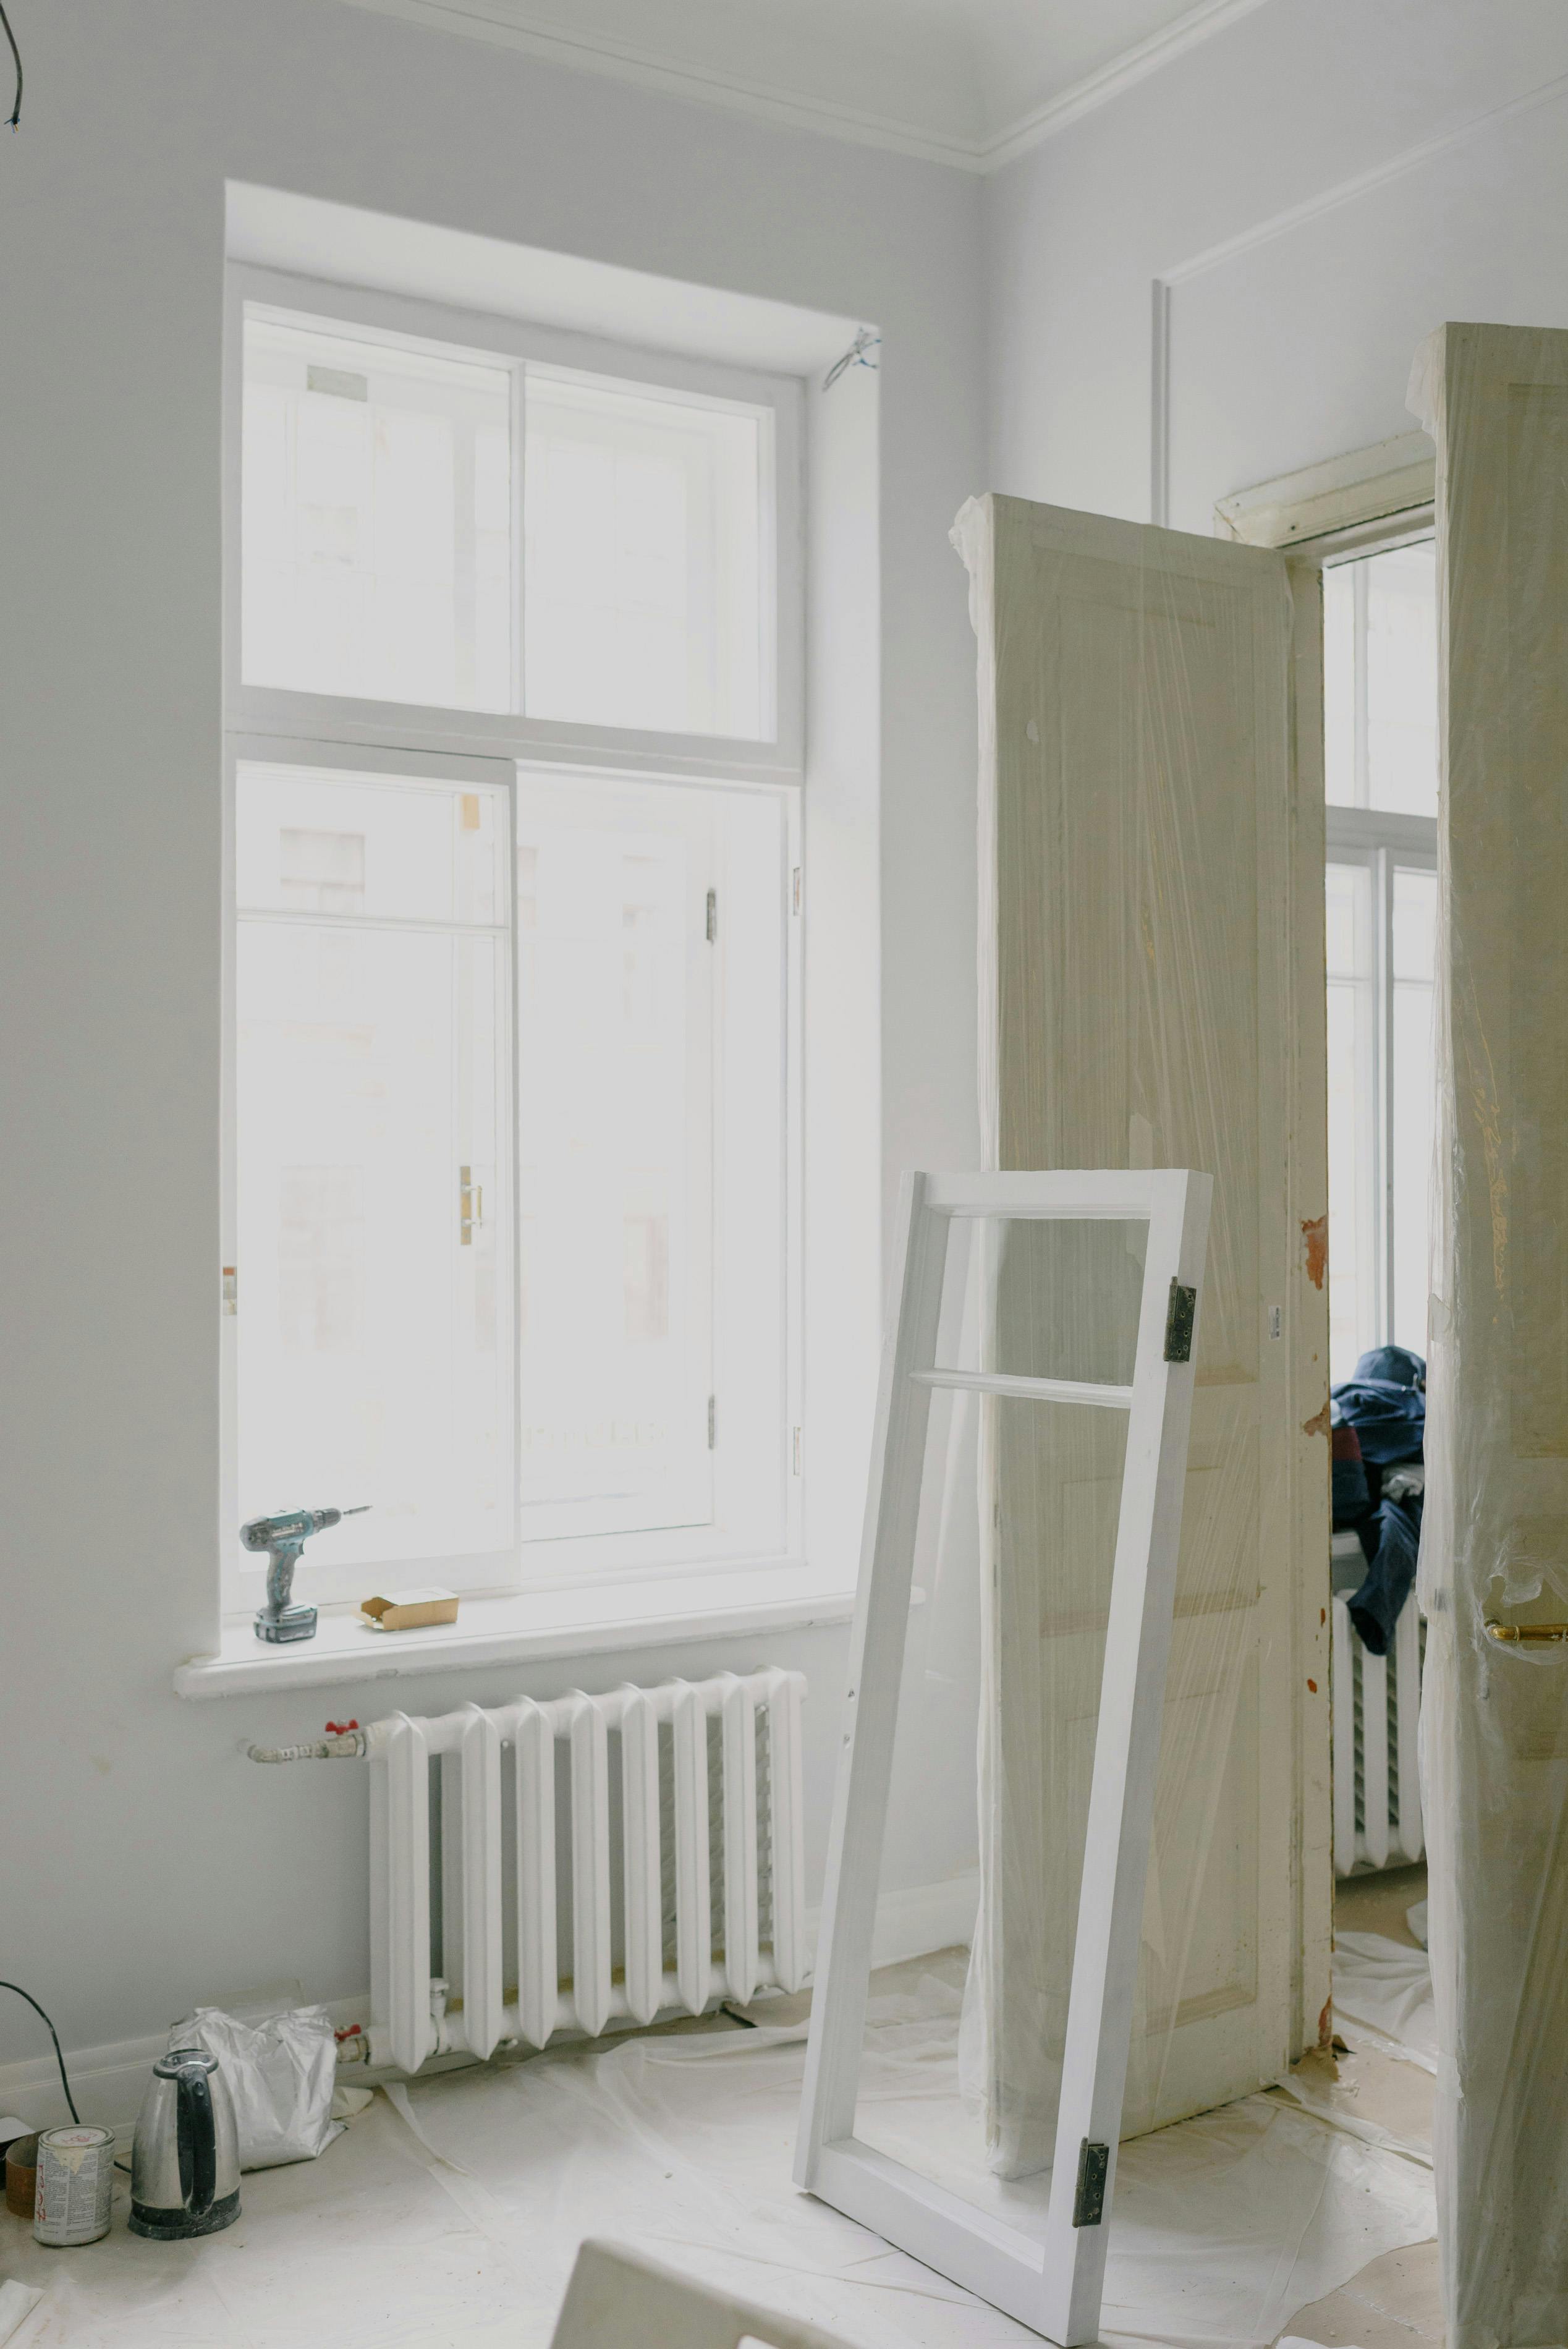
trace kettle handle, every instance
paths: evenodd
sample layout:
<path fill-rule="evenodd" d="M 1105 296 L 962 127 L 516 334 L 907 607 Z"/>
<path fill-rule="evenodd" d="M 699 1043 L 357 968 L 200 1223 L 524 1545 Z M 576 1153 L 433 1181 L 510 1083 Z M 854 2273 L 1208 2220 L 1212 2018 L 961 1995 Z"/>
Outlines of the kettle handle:
<path fill-rule="evenodd" d="M 191 2214 L 200 2216 L 209 2213 L 214 2199 L 216 2181 L 215 2127 L 209 2078 L 205 2070 L 191 2064 L 177 2074 L 178 2110 L 178 2142 L 181 2192 Z"/>

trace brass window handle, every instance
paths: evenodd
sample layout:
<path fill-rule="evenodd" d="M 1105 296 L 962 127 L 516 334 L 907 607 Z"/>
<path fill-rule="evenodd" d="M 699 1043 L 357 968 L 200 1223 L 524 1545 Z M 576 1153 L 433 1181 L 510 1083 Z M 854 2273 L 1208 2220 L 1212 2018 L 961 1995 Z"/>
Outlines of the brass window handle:
<path fill-rule="evenodd" d="M 459 1166 L 459 1246 L 471 1246 L 474 1230 L 481 1226 L 483 1221 L 483 1202 L 482 1186 L 473 1181 L 473 1170 L 469 1165 Z"/>
<path fill-rule="evenodd" d="M 1501 1642 L 1528 1644 L 1568 1643 L 1568 1623 L 1546 1623 L 1517 1625 L 1489 1622 L 1484 1627 L 1490 1638 Z"/>

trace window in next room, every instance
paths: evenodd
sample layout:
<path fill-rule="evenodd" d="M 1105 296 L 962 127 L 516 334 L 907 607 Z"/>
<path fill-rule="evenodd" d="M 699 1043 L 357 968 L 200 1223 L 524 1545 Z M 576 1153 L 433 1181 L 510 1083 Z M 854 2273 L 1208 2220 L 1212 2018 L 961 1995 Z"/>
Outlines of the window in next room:
<path fill-rule="evenodd" d="M 1428 537 L 1329 564 L 1324 573 L 1325 759 L 1327 807 L 1326 931 L 1328 992 L 1330 1364 L 1333 1380 L 1347 1378 L 1361 1352 L 1385 1342 L 1427 1352 L 1429 1203 L 1434 1112 L 1433 1008 L 1438 770 L 1437 616 L 1434 543 Z"/>

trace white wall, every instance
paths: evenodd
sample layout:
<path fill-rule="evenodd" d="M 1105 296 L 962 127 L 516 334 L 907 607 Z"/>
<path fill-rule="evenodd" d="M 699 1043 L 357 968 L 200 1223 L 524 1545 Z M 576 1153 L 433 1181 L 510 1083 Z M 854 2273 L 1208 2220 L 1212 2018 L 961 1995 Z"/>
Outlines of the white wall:
<path fill-rule="evenodd" d="M 973 651 L 948 522 L 982 477 L 981 191 L 965 175 L 728 116 L 315 0 L 62 0 L 28 14 L 24 128 L 0 145 L 0 992 L 6 1147 L 0 1164 L 0 1436 L 5 1475 L 0 1930 L 6 1966 L 53 2011 L 68 2048 L 133 2037 L 253 1982 L 298 1974 L 315 1997 L 349 1996 L 366 1985 L 364 1772 L 345 1765 L 262 1772 L 239 1756 L 243 1739 L 294 1740 L 331 1715 L 386 1711 L 370 1689 L 191 1705 L 171 1692 L 173 1664 L 205 1645 L 215 1568 L 220 762 L 220 336 L 225 179 L 243 180 L 873 320 L 882 327 L 882 1064 L 862 1076 L 890 1188 L 903 1164 L 974 1163 Z M 973 1682 L 953 1586 L 915 1623 L 907 1757 L 886 1880 L 908 1886 L 952 1875 L 973 1858 Z M 771 1660 L 809 1674 L 810 1866 L 816 1899 L 848 1634 L 836 1628 L 767 1639 L 751 1656 L 706 1648 L 432 1678 L 418 1685 L 419 1709 Z M 0 2003 L 0 2061 L 36 2054 L 39 2026 L 11 2000 Z"/>
<path fill-rule="evenodd" d="M 987 188 L 992 486 L 1006 492 L 1150 519 L 1153 280 L 1170 278 L 1170 521 L 1207 535 L 1219 496 L 1412 427 L 1403 406 L 1411 354 L 1427 331 L 1448 318 L 1568 325 L 1568 14 L 1551 0 L 1272 0 L 1001 173 Z"/>

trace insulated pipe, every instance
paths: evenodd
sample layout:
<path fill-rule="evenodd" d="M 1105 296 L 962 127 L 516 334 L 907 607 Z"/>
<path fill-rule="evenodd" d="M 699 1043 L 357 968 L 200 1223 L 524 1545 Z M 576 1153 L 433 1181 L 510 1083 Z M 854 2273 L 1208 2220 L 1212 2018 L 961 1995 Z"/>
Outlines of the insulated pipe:
<path fill-rule="evenodd" d="M 266 1747 L 253 1744 L 244 1748 L 250 1759 L 256 1763 L 281 1764 L 310 1759 L 355 1758 L 365 1755 L 368 1749 L 368 1736 L 365 1731 L 356 1730 L 315 1741 L 281 1748 Z"/>

